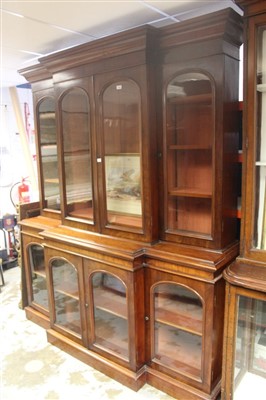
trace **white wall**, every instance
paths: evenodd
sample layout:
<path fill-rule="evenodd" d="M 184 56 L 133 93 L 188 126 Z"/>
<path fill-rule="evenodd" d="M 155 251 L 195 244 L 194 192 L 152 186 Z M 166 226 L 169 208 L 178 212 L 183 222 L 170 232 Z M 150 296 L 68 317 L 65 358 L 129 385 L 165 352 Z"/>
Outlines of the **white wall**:
<path fill-rule="evenodd" d="M 18 182 L 20 182 L 22 177 L 26 178 L 30 175 L 28 166 L 21 141 L 21 134 L 18 127 L 9 90 L 8 88 L 1 88 L 1 112 L 0 143 L 0 160 L 1 164 L 0 177 L 0 218 L 6 214 L 15 214 L 16 210 L 10 199 L 10 189 Z M 20 107 L 24 124 L 25 126 L 25 102 L 29 107 L 29 129 L 30 127 L 29 144 L 33 160 L 35 159 L 35 140 L 32 99 L 32 93 L 30 89 L 24 89 L 18 88 L 17 91 Z M 12 191 L 13 195 L 13 201 L 17 203 L 17 184 Z M 39 196 L 36 192 L 31 193 L 31 200 L 33 201 L 38 200 Z M 37 175 L 36 162 L 33 161 L 35 174 L 36 179 L 37 181 Z"/>

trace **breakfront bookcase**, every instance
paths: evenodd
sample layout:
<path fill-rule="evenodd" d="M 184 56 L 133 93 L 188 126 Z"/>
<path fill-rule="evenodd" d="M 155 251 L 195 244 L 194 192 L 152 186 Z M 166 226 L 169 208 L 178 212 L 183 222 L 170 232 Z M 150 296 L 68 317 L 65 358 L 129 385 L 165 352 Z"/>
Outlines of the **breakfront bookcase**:
<path fill-rule="evenodd" d="M 222 400 L 250 399 L 255 396 L 259 400 L 265 398 L 266 388 L 266 188 L 265 184 L 266 180 L 266 6 L 265 1 L 252 1 L 239 0 L 235 1 L 244 9 L 244 84 L 243 141 L 244 145 L 242 221 L 240 255 L 224 272 L 224 277 L 226 281 L 226 302 L 224 340 L 223 374 L 222 383 Z"/>
<path fill-rule="evenodd" d="M 45 328 L 50 342 L 135 390 L 147 382 L 177 398 L 196 399 L 215 399 L 220 392 L 224 304 L 224 281 L 221 273 L 239 254 L 236 209 L 237 205 L 238 101 L 238 79 L 239 47 L 242 42 L 242 18 L 230 8 L 222 11 L 159 29 L 143 26 L 41 58 L 39 64 L 20 71 L 32 85 L 37 133 L 37 148 L 40 191 L 39 215 L 25 217 L 21 222 L 23 249 L 23 268 L 25 272 L 28 304 L 25 309 L 27 317 Z"/>

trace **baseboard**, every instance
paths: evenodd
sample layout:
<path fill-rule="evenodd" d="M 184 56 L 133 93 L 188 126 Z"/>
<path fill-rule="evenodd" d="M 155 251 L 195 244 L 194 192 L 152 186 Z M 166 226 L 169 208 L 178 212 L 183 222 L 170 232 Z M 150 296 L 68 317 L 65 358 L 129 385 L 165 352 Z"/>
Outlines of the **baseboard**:
<path fill-rule="evenodd" d="M 74 357 L 96 369 L 111 378 L 117 381 L 135 391 L 138 391 L 146 382 L 146 370 L 145 366 L 144 366 L 136 372 L 132 371 L 109 360 L 94 352 L 93 352 L 59 333 L 51 329 L 47 329 L 47 336 L 48 342 L 66 352 Z"/>
<path fill-rule="evenodd" d="M 147 366 L 146 371 L 146 375 L 147 383 L 156 388 L 164 392 L 173 397 L 178 399 L 195 400 L 216 400 L 220 392 L 221 382 L 217 384 L 210 394 L 204 392 L 200 390 L 168 376 L 161 372 L 153 369 Z"/>
<path fill-rule="evenodd" d="M 30 320 L 40 326 L 45 329 L 49 329 L 50 327 L 50 321 L 49 317 L 38 311 L 29 306 L 27 306 L 23 309 L 25 310 L 26 318 Z"/>

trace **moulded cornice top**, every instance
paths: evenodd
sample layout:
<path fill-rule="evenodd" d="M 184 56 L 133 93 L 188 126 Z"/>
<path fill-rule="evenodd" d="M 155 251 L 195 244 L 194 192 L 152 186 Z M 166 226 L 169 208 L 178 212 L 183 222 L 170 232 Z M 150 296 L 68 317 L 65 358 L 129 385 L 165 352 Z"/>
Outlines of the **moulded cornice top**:
<path fill-rule="evenodd" d="M 27 67 L 18 71 L 21 75 L 25 77 L 25 78 L 28 82 L 33 83 L 39 81 L 47 80 L 52 78 L 52 74 L 46 68 L 46 67 L 40 64 L 36 64 L 29 67 Z"/>
<path fill-rule="evenodd" d="M 156 44 L 155 41 L 157 33 L 157 29 L 147 25 L 141 27 L 135 28 L 99 39 L 65 50 L 40 58 L 38 61 L 53 73 L 67 69 L 77 67 L 85 64 L 118 56 L 125 55 L 129 53 L 143 51 L 147 52 L 148 57 L 149 50 L 153 49 L 153 55 Z"/>
<path fill-rule="evenodd" d="M 188 43 L 192 42 L 194 43 L 198 41 L 214 39 L 215 38 L 223 38 L 234 43 L 239 46 L 242 44 L 243 36 L 243 24 L 242 17 L 231 8 L 228 8 L 221 11 L 194 18 L 183 22 L 171 25 L 165 28 L 161 28 L 159 43 L 160 43 L 160 48 L 166 48 Z"/>
<path fill-rule="evenodd" d="M 235 0 L 235 2 L 238 6 L 244 10 L 245 17 L 246 16 L 253 15 L 261 13 L 266 12 L 266 4 L 265 0 Z"/>

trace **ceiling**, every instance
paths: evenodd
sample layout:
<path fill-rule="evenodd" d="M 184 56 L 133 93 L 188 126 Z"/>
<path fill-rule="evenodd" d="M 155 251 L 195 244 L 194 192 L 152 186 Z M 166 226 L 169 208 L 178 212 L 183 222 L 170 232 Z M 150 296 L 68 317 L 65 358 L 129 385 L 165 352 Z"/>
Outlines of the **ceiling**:
<path fill-rule="evenodd" d="M 160 27 L 219 10 L 228 7 L 234 8 L 237 12 L 241 13 L 240 9 L 230 0 L 181 0 L 161 1 L 153 0 L 149 1 L 139 0 L 87 0 L 83 1 L 47 0 L 1 0 L 1 87 L 10 87 L 26 83 L 24 79 L 16 71 L 38 62 L 39 57 L 121 31 L 145 24 L 149 24 L 156 27 Z"/>

